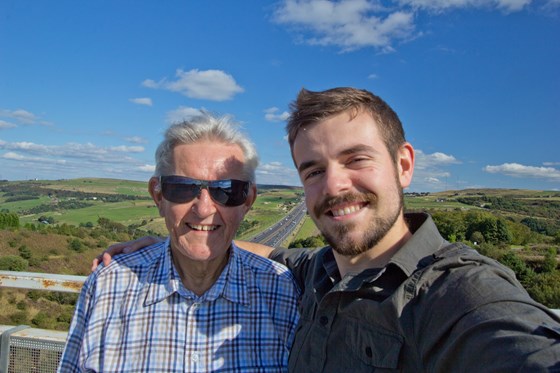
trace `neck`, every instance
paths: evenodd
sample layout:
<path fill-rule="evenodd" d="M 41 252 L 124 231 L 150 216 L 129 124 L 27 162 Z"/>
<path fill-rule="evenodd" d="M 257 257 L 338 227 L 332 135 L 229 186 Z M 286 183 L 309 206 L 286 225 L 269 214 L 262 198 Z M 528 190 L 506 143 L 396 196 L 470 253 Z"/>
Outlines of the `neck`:
<path fill-rule="evenodd" d="M 357 255 L 347 256 L 342 255 L 333 250 L 333 253 L 338 267 L 341 278 L 350 273 L 358 273 L 371 268 L 384 268 L 397 251 L 411 238 L 412 234 L 402 216 L 400 217 L 392 228 L 378 244 L 366 251 Z"/>
<path fill-rule="evenodd" d="M 212 287 L 221 274 L 229 259 L 229 249 L 223 256 L 207 261 L 194 261 L 177 252 L 172 250 L 173 263 L 177 270 L 185 287 L 193 292 L 198 296 L 202 295 Z"/>

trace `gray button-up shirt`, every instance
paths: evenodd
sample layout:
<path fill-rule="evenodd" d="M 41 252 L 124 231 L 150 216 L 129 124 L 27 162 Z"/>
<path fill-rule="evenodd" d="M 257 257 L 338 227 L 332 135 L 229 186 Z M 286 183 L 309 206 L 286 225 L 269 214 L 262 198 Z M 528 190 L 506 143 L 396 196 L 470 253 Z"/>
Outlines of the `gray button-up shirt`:
<path fill-rule="evenodd" d="M 303 292 L 300 304 L 301 317 L 290 355 L 289 366 L 290 372 L 369 372 L 378 371 L 435 372 L 560 371 L 560 320 L 545 307 L 533 301 L 515 278 L 511 270 L 461 244 L 450 244 L 442 238 L 430 216 L 426 214 L 406 214 L 413 235 L 384 268 L 374 268 L 358 273 L 352 273 L 341 278 L 330 247 L 316 250 L 276 249 L 270 257 L 286 264 L 293 272 Z"/>

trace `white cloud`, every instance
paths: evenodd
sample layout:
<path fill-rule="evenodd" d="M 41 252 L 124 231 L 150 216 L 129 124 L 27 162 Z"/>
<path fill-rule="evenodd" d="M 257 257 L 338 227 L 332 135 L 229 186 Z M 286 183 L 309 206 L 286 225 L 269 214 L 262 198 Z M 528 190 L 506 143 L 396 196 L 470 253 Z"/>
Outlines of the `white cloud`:
<path fill-rule="evenodd" d="M 441 152 L 436 152 L 429 154 L 425 154 L 421 149 L 415 149 L 415 163 L 414 174 L 411 188 L 418 190 L 425 190 L 444 189 L 448 188 L 447 181 L 451 176 L 451 172 L 447 169 L 453 165 L 460 164 L 463 163 L 456 159 L 453 155 L 449 155 Z"/>
<path fill-rule="evenodd" d="M 498 10 L 506 14 L 521 11 L 531 5 L 532 0 L 396 0 L 383 2 L 376 0 L 284 0 L 279 3 L 272 17 L 274 22 L 287 25 L 297 32 L 297 39 L 311 45 L 335 46 L 346 52 L 362 48 L 372 47 L 382 52 L 390 52 L 394 50 L 393 45 L 399 42 L 406 42 L 422 35 L 422 32 L 416 31 L 415 16 L 421 12 L 441 13 L 456 9 L 477 9 Z M 554 10 L 560 6 L 560 0 L 545 0 L 542 9 Z"/>
<path fill-rule="evenodd" d="M 32 162 L 37 163 L 35 162 L 48 163 L 62 165 L 66 163 L 66 160 L 62 160 L 60 159 L 58 160 L 49 158 L 41 157 L 32 157 L 23 155 L 13 152 L 8 152 L 0 156 L 3 158 L 9 160 L 21 161 Z"/>
<path fill-rule="evenodd" d="M 0 140 L 0 167 L 3 176 L 12 179 L 34 177 L 49 179 L 83 177 L 109 177 L 144 180 L 154 171 L 143 158 L 145 151 L 142 146 L 100 146 L 90 143 L 68 143 L 61 145 L 49 145 L 30 142 L 9 142 Z"/>
<path fill-rule="evenodd" d="M 128 100 L 131 102 L 139 105 L 152 106 L 152 99 L 150 98 L 132 98 Z"/>
<path fill-rule="evenodd" d="M 276 113 L 280 110 L 276 107 L 272 107 L 264 110 L 265 114 L 265 118 L 267 121 L 274 122 L 280 122 L 285 121 L 288 119 L 290 114 L 286 111 L 283 112 L 279 114 Z"/>
<path fill-rule="evenodd" d="M 124 140 L 131 143 L 139 144 L 143 144 L 147 143 L 147 141 L 146 139 L 139 136 L 132 136 L 130 137 L 126 137 Z"/>
<path fill-rule="evenodd" d="M 194 116 L 200 115 L 202 110 L 194 108 L 181 106 L 176 109 L 167 113 L 166 121 L 171 124 L 181 122 Z"/>
<path fill-rule="evenodd" d="M 21 124 L 28 125 L 51 125 L 51 123 L 42 120 L 36 115 L 28 111 L 22 109 L 12 110 L 4 109 L 0 109 L 0 117 L 5 117 L 13 119 L 17 122 Z"/>
<path fill-rule="evenodd" d="M 152 173 L 155 172 L 155 165 L 150 165 L 146 164 L 137 167 L 138 170 L 144 172 L 148 172 Z"/>
<path fill-rule="evenodd" d="M 418 9 L 423 9 L 438 12 L 456 8 L 486 8 L 491 9 L 496 8 L 507 13 L 519 11 L 530 4 L 533 0 L 400 0 L 396 1 L 401 5 L 408 6 Z"/>
<path fill-rule="evenodd" d="M 122 146 L 117 146 L 111 147 L 108 149 L 115 152 L 132 153 L 140 153 L 144 151 L 144 147 L 140 146 L 130 146 L 120 145 Z"/>
<path fill-rule="evenodd" d="M 28 124 L 32 124 L 36 122 L 37 118 L 34 114 L 27 111 L 26 110 L 18 109 L 19 110 L 11 111 L 9 116 L 23 123 Z"/>
<path fill-rule="evenodd" d="M 377 79 L 378 79 L 378 75 L 377 74 L 373 74 L 373 73 L 369 75 L 368 76 L 367 78 L 372 80 Z"/>
<path fill-rule="evenodd" d="M 176 80 L 170 81 L 165 78 L 157 82 L 150 79 L 145 80 L 142 84 L 146 87 L 150 88 L 167 90 L 180 93 L 190 98 L 201 99 L 205 99 L 215 101 L 223 101 L 232 99 L 235 94 L 243 92 L 245 90 L 236 83 L 235 79 L 230 75 L 220 70 L 209 70 L 201 71 L 197 69 L 193 69 L 189 71 L 184 71 L 179 68 L 176 72 Z"/>
<path fill-rule="evenodd" d="M 516 163 L 505 163 L 497 166 L 489 165 L 482 169 L 486 172 L 496 174 L 501 174 L 513 177 L 528 178 L 536 178 L 554 181 L 560 181 L 560 170 L 550 167 L 544 167 L 528 166 Z"/>
<path fill-rule="evenodd" d="M 275 22 L 294 26 L 303 31 L 309 31 L 315 36 L 304 36 L 305 41 L 312 45 L 338 46 L 344 51 L 350 51 L 365 47 L 373 47 L 385 52 L 393 51 L 392 44 L 396 41 L 412 39 L 414 34 L 413 12 L 404 10 L 389 12 L 378 2 L 363 0 L 328 1 L 324 0 L 285 0 L 276 10 L 273 18 Z"/>
<path fill-rule="evenodd" d="M 1 120 L 0 121 L 0 129 L 14 128 L 18 126 L 12 123 Z"/>
<path fill-rule="evenodd" d="M 270 163 L 260 164 L 256 171 L 257 182 L 263 184 L 274 185 L 278 185 L 301 186 L 298 174 L 293 166 L 286 166 L 279 162 L 268 162 Z"/>
<path fill-rule="evenodd" d="M 144 148 L 140 146 L 125 146 L 99 147 L 90 143 L 81 144 L 77 143 L 67 143 L 63 145 L 46 145 L 29 142 L 10 142 L 0 141 L 0 148 L 10 152 L 14 151 L 46 157 L 51 157 L 88 158 L 92 161 L 101 162 L 111 162 L 123 157 L 121 153 L 140 153 L 144 151 Z"/>
<path fill-rule="evenodd" d="M 549 1 L 545 1 L 544 5 L 541 7 L 546 11 L 553 11 L 560 7 L 560 0 L 547 0 Z"/>
<path fill-rule="evenodd" d="M 421 150 L 417 149 L 415 150 L 416 158 L 415 165 L 415 169 L 431 169 L 446 165 L 462 163 L 453 156 L 445 154 L 441 152 L 437 152 L 430 154 L 426 154 Z"/>

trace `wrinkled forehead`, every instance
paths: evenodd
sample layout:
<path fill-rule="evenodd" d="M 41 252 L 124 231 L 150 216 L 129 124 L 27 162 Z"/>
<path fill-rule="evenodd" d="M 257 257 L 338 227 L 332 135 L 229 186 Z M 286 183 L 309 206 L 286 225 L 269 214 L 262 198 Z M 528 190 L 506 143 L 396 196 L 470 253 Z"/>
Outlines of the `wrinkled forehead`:
<path fill-rule="evenodd" d="M 241 179 L 244 172 L 245 161 L 243 152 L 239 146 L 235 144 L 228 144 L 212 142 L 199 142 L 191 144 L 181 144 L 176 146 L 173 150 L 173 173 L 205 180 L 215 180 L 227 178 L 234 178 Z"/>

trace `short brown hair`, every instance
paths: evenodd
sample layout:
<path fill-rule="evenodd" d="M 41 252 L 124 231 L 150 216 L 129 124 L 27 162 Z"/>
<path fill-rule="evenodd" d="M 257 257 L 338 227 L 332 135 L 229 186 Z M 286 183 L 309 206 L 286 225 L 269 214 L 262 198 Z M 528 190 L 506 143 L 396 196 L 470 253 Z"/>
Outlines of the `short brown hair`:
<path fill-rule="evenodd" d="M 305 126 L 312 125 L 331 116 L 348 111 L 353 119 L 362 110 L 369 112 L 377 124 L 382 137 L 392 158 L 396 162 L 396 155 L 399 147 L 406 141 L 401 121 L 391 107 L 379 97 L 366 90 L 346 87 L 339 87 L 327 90 L 315 92 L 304 89 L 300 91 L 296 100 L 290 104 L 291 113 L 286 126 L 289 144 L 293 154 L 293 146 L 299 130 Z"/>

